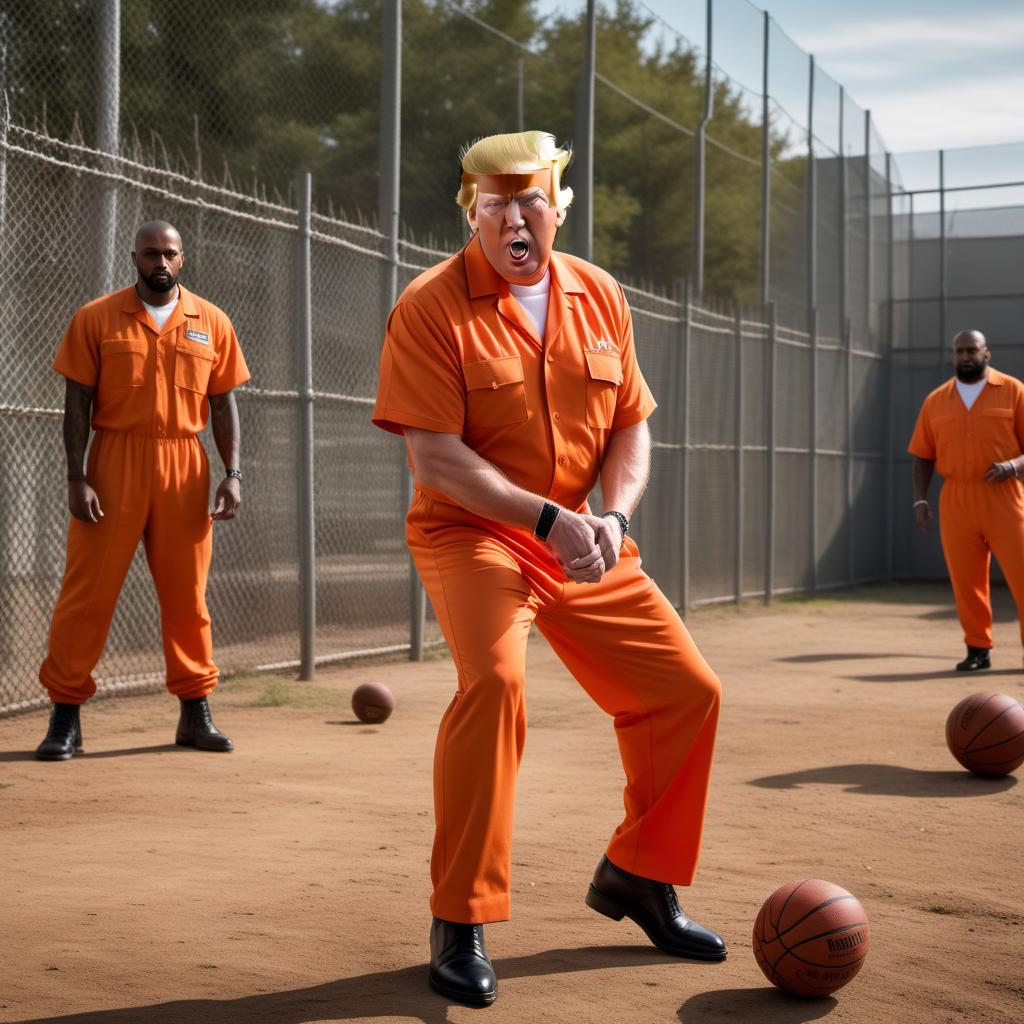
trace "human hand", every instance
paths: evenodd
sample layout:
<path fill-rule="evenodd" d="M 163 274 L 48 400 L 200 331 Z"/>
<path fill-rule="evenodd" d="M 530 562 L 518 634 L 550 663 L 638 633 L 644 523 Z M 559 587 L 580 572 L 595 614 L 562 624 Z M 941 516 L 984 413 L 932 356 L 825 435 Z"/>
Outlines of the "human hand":
<path fill-rule="evenodd" d="M 562 507 L 547 537 L 547 542 L 558 559 L 570 580 L 581 583 L 598 582 L 605 570 L 602 552 L 598 544 L 594 528 L 590 522 L 593 517 L 582 516 Z"/>
<path fill-rule="evenodd" d="M 1001 482 L 1016 476 L 1016 468 L 1012 461 L 994 462 L 985 473 L 985 480 L 990 483 Z"/>
<path fill-rule="evenodd" d="M 933 513 L 930 506 L 926 501 L 916 505 L 914 509 L 917 528 L 922 534 L 928 534 L 930 521 L 933 519 Z"/>
<path fill-rule="evenodd" d="M 104 514 L 97 494 L 85 479 L 68 481 L 68 502 L 70 512 L 75 518 L 87 523 L 97 523 L 103 518 Z"/>
<path fill-rule="evenodd" d="M 610 571 L 618 564 L 624 539 L 619 521 L 612 516 L 598 517 L 586 514 L 583 518 L 588 522 L 594 531 L 596 542 L 601 550 L 605 565 L 605 572 Z"/>
<path fill-rule="evenodd" d="M 215 497 L 214 509 L 210 514 L 211 520 L 227 520 L 233 518 L 241 503 L 240 486 L 239 480 L 234 477 L 225 477 L 218 487 Z"/>

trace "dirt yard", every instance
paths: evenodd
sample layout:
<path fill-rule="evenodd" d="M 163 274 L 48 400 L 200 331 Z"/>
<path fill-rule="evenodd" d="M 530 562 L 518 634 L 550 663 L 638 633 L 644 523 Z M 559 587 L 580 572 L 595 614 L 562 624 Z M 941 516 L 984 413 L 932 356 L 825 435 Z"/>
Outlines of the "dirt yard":
<path fill-rule="evenodd" d="M 100 1024 L 310 1024 L 314 1022 L 649 1022 L 787 1024 L 817 1020 L 879 1024 L 1024 1021 L 1024 819 L 1020 775 L 985 781 L 962 771 L 945 749 L 945 715 L 963 695 L 990 688 L 1024 699 L 1020 643 L 1010 607 L 1002 593 L 992 671 L 969 677 L 951 671 L 963 648 L 946 587 L 865 588 L 833 599 L 695 611 L 688 626 L 725 684 L 726 695 L 702 863 L 695 888 L 679 893 L 685 910 L 725 935 L 731 955 L 718 966 L 678 961 L 655 951 L 631 922 L 612 923 L 583 905 L 589 877 L 621 812 L 621 774 L 610 722 L 587 699 L 538 636 L 531 644 L 528 741 L 518 796 L 512 922 L 488 926 L 487 938 L 499 978 L 499 1001 L 487 1011 L 453 1006 L 426 986 L 428 859 L 432 829 L 430 766 L 436 724 L 452 693 L 454 674 L 449 659 L 322 670 L 315 685 L 264 677 L 228 680 L 214 700 L 215 720 L 238 744 L 234 755 L 201 754 L 172 746 L 177 707 L 167 694 L 98 702 L 83 712 L 86 756 L 53 765 L 30 759 L 46 725 L 43 712 L 0 721 L 0 1020 Z M 871 950 L 860 976 L 833 997 L 808 1002 L 779 994 L 763 979 L 750 950 L 751 927 L 761 902 L 780 884 L 803 877 L 827 878 L 855 892 L 871 919 Z M 399 709 L 382 727 L 354 723 L 348 703 L 353 687 L 370 678 L 384 681 L 396 694 Z"/>

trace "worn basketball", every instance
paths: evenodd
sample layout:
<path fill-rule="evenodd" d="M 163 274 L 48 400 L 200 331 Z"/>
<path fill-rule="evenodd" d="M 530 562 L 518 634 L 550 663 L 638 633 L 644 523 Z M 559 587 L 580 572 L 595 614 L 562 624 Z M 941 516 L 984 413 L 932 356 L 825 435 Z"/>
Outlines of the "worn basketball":
<path fill-rule="evenodd" d="M 843 888 L 828 881 L 811 879 L 792 882 L 777 889 L 761 907 L 753 929 L 753 949 L 756 960 L 769 981 L 792 994 L 806 997 L 825 996 L 844 986 L 859 972 L 869 948 L 869 926 L 866 913 L 856 897 Z"/>
<path fill-rule="evenodd" d="M 946 741 L 951 752 L 960 764 L 976 774 L 986 776 L 1002 776 L 1008 774 L 1024 763 L 1024 709 L 1013 697 L 993 692 L 981 692 L 965 698 L 949 714 L 946 724 Z"/>
<path fill-rule="evenodd" d="M 357 687 L 352 696 L 352 707 L 356 716 L 360 721 L 368 723 L 382 723 L 390 716 L 395 706 L 395 699 L 388 687 L 381 683 L 375 682 L 367 682 Z"/>

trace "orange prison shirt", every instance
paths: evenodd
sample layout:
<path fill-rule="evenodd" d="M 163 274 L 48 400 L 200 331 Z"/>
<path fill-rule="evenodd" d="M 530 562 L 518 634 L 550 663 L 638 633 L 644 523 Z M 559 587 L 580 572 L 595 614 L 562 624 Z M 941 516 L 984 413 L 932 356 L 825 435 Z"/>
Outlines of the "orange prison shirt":
<path fill-rule="evenodd" d="M 163 328 L 158 333 L 133 286 L 87 303 L 73 316 L 53 366 L 58 373 L 95 390 L 92 423 L 93 430 L 109 430 L 157 438 L 191 437 L 203 430 L 208 418 L 207 395 L 223 394 L 246 382 L 250 375 L 230 320 L 219 308 L 179 286 L 179 301 Z"/>
<path fill-rule="evenodd" d="M 922 406 L 908 450 L 910 454 L 936 463 L 936 470 L 944 479 L 952 481 L 983 481 L 986 472 L 993 462 L 1014 459 L 1024 451 L 1024 383 L 989 367 L 986 385 L 979 394 L 971 410 L 967 410 L 956 388 L 956 377 L 930 392 Z"/>
<path fill-rule="evenodd" d="M 534 323 L 484 256 L 477 236 L 461 251 L 416 279 L 403 293 L 388 319 L 373 423 L 401 435 L 404 426 L 460 435 L 466 444 L 521 487 L 574 510 L 581 509 L 596 481 L 611 432 L 645 420 L 657 407 L 637 365 L 630 312 L 622 289 L 605 271 L 569 255 L 553 252 L 545 341 L 541 342 Z M 419 491 L 444 503 L 450 500 L 417 482 Z"/>

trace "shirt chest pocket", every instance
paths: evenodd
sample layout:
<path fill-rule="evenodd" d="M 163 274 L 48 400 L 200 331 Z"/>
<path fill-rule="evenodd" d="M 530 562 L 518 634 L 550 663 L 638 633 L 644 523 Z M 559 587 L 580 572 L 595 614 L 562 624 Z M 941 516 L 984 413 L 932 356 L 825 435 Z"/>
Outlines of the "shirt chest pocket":
<path fill-rule="evenodd" d="M 150 346 L 145 340 L 125 338 L 100 340 L 100 387 L 107 388 L 139 387 L 145 384 L 146 361 Z"/>
<path fill-rule="evenodd" d="M 206 395 L 210 376 L 216 357 L 215 353 L 208 347 L 182 340 L 177 342 L 175 354 L 174 383 L 177 387 Z"/>
<path fill-rule="evenodd" d="M 466 386 L 466 413 L 465 428 L 467 432 L 523 423 L 527 421 L 529 415 L 526 398 L 523 367 L 519 356 L 510 356 L 463 364 L 463 372 Z"/>
<path fill-rule="evenodd" d="M 618 390 L 623 380 L 623 372 L 620 358 L 617 354 L 586 351 L 584 355 L 587 363 L 586 402 L 586 421 L 588 426 L 600 429 L 610 429 L 613 423 L 617 402 Z"/>
<path fill-rule="evenodd" d="M 1012 449 L 1018 446 L 1016 441 L 1014 413 L 1011 408 L 989 409 L 981 412 L 980 422 L 984 435 L 984 439 L 1002 445 L 1009 445 Z"/>

